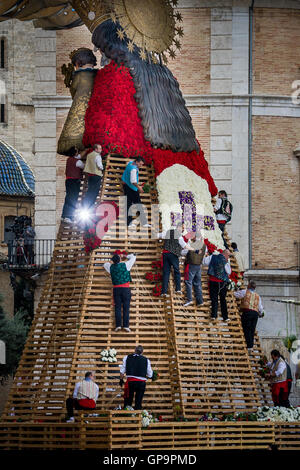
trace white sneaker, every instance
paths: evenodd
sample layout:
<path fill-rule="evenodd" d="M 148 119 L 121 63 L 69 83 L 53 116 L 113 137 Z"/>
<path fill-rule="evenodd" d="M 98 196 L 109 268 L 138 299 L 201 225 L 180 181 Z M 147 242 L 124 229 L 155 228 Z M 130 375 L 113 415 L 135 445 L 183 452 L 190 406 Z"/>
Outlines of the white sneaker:
<path fill-rule="evenodd" d="M 122 329 L 120 328 L 122 327 L 117 327 L 117 329 L 116 327 L 114 331 L 116 332 Z"/>
<path fill-rule="evenodd" d="M 75 421 L 74 417 L 71 417 L 65 422 L 69 423 L 73 423 Z"/>
<path fill-rule="evenodd" d="M 230 321 L 230 319 L 228 318 L 225 320 L 223 320 L 227 323 L 231 322 Z"/>
<path fill-rule="evenodd" d="M 185 302 L 184 307 L 190 306 L 188 305 L 192 304 L 192 301 L 190 301 L 186 303 Z"/>
<path fill-rule="evenodd" d="M 131 332 L 130 328 L 124 327 L 123 329 L 127 332 Z"/>
<path fill-rule="evenodd" d="M 151 228 L 151 225 L 150 224 L 146 224 L 141 227 L 147 228 Z"/>
<path fill-rule="evenodd" d="M 182 291 L 175 291 L 176 294 L 182 294 Z"/>

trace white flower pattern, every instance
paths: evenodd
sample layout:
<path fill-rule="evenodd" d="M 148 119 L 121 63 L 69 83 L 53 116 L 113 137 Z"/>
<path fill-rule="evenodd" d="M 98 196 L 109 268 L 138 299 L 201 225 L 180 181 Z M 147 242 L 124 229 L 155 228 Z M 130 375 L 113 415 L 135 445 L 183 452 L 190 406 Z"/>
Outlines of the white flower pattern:
<path fill-rule="evenodd" d="M 211 195 L 209 191 L 207 182 L 199 176 L 193 171 L 180 164 L 176 164 L 165 169 L 157 178 L 157 185 L 159 204 L 159 208 L 162 218 L 162 222 L 163 230 L 169 230 L 171 223 L 171 213 L 182 213 L 179 197 L 179 191 L 188 191 L 193 193 L 196 206 L 197 215 L 213 217 L 214 221 L 215 230 L 201 229 L 203 237 L 208 239 L 212 243 L 218 247 L 216 248 L 224 249 L 223 241 L 220 230 L 218 226 L 211 201 Z"/>

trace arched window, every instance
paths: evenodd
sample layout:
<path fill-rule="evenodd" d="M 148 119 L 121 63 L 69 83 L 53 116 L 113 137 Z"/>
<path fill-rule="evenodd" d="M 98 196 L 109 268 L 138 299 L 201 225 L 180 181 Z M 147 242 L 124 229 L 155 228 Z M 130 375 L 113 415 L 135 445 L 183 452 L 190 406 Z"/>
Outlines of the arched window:
<path fill-rule="evenodd" d="M 7 243 L 10 241 L 15 239 L 15 237 L 14 233 L 11 229 L 12 226 L 14 225 L 15 219 L 16 216 L 5 216 L 4 221 L 4 242 Z"/>
<path fill-rule="evenodd" d="M 0 40 L 0 69 L 4 69 L 7 68 L 7 40 L 5 37 L 1 37 Z"/>
<path fill-rule="evenodd" d="M 2 103 L 1 101 L 0 106 L 0 123 L 6 123 L 6 114 L 5 103 Z"/>
<path fill-rule="evenodd" d="M 2 79 L 0 79 L 0 123 L 6 123 L 7 121 L 7 113 L 6 100 L 5 81 Z M 0 71 L 4 69 L 7 69 L 7 38 L 3 36 L 1 37 L 0 35 Z"/>

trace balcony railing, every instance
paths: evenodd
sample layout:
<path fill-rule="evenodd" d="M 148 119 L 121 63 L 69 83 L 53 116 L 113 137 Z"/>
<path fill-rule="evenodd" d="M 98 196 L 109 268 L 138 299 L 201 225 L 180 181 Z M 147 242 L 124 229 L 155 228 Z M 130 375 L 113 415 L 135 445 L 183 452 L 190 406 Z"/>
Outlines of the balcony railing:
<path fill-rule="evenodd" d="M 4 267 L 8 269 L 33 270 L 43 269 L 47 268 L 51 260 L 55 242 L 55 239 L 38 239 L 29 244 L 22 239 L 7 241 L 8 252 L 7 253 L 7 262 Z"/>

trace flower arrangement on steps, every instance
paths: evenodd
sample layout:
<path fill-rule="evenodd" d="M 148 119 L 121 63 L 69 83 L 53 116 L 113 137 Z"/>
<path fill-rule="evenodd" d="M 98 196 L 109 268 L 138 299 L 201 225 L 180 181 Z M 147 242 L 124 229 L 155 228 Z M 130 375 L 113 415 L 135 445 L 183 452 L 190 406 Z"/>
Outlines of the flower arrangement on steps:
<path fill-rule="evenodd" d="M 229 281 L 228 290 L 231 291 L 235 291 L 239 289 L 241 287 L 242 283 L 238 280 L 238 276 L 239 276 L 237 272 L 234 271 L 233 270 L 229 276 Z"/>
<path fill-rule="evenodd" d="M 192 418 L 186 418 L 182 416 L 178 416 L 175 418 L 165 418 L 161 415 L 152 415 L 150 420 L 148 426 L 152 423 L 173 421 L 180 422 L 205 422 L 209 421 L 222 422 L 237 422 L 241 421 L 268 422 L 300 422 L 300 407 L 296 408 L 275 407 L 271 408 L 271 407 L 264 406 L 259 408 L 258 408 L 256 412 L 239 412 L 221 415 L 217 415 L 213 413 L 207 413 L 198 417 Z"/>
<path fill-rule="evenodd" d="M 162 259 L 159 261 L 153 261 L 151 267 L 152 265 L 152 270 L 147 272 L 145 275 L 145 279 L 150 282 L 154 284 L 152 291 L 153 295 L 157 297 L 161 295 L 162 283 L 161 285 L 162 277 Z"/>
<path fill-rule="evenodd" d="M 116 359 L 117 354 L 117 350 L 114 348 L 109 348 L 106 350 L 107 349 L 102 350 L 100 354 L 102 363 L 103 362 L 108 362 L 110 363 L 117 362 L 117 357 Z"/>
<path fill-rule="evenodd" d="M 259 365 L 260 367 L 258 372 L 259 374 L 262 378 L 266 378 L 269 376 L 270 370 L 270 369 L 267 364 L 268 364 L 268 360 L 266 356 L 264 355 L 259 361 Z"/>

